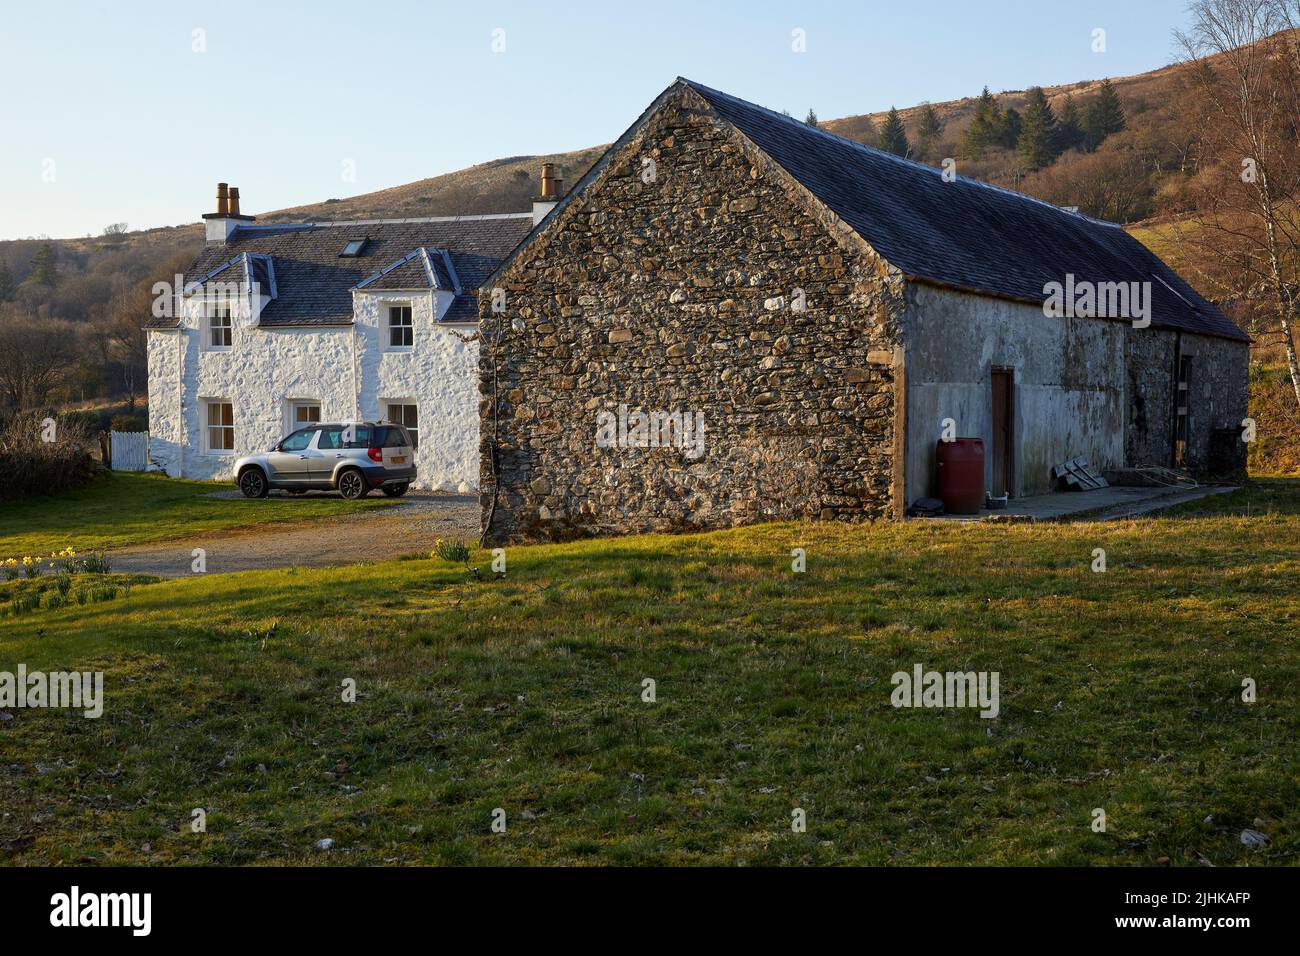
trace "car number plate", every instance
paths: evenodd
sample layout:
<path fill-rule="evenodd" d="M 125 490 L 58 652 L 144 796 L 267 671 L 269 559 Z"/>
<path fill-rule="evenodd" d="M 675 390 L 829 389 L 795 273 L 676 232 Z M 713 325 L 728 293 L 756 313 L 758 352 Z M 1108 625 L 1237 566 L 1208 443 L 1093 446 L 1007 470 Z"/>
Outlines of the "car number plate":
<path fill-rule="evenodd" d="M 406 456 L 394 456 L 390 459 L 393 464 L 403 464 L 406 460 Z"/>

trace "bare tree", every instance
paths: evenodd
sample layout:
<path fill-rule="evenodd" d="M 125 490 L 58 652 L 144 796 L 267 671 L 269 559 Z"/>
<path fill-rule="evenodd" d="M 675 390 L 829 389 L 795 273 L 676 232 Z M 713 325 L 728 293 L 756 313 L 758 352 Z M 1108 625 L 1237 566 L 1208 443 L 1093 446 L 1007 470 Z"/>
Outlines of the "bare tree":
<path fill-rule="evenodd" d="M 1209 269 L 1205 273 L 1228 298 L 1266 298 L 1272 326 L 1256 332 L 1281 339 L 1296 400 L 1300 407 L 1300 364 L 1293 335 L 1300 282 L 1300 226 L 1295 203 L 1300 164 L 1296 122 L 1300 112 L 1300 54 L 1292 34 L 1285 33 L 1289 10 L 1298 0 L 1197 0 L 1190 6 L 1193 22 L 1188 32 L 1176 34 L 1187 56 L 1185 67 L 1195 109 L 1194 126 L 1199 132 L 1200 171 L 1193 190 L 1195 210 L 1188 227 L 1178 230 L 1181 241 L 1202 247 L 1208 261 L 1230 264 L 1231 269 Z"/>
<path fill-rule="evenodd" d="M 57 319 L 40 317 L 22 308 L 8 307 L 0 315 L 0 401 L 10 409 L 20 411 L 45 407 L 52 393 L 67 380 L 68 375 L 75 369 L 80 357 L 79 329 L 72 323 Z"/>

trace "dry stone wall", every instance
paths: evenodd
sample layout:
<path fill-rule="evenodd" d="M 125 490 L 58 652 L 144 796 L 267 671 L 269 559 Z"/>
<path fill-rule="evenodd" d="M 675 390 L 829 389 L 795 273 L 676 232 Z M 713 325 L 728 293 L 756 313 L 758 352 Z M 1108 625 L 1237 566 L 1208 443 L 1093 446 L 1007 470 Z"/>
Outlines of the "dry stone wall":
<path fill-rule="evenodd" d="M 527 540 L 725 527 L 758 521 L 810 518 L 861 520 L 890 514 L 894 465 L 895 358 L 904 279 L 859 241 L 851 240 L 776 165 L 710 112 L 704 101 L 686 89 L 660 108 L 583 191 L 517 257 L 480 300 L 484 347 L 481 371 L 482 501 L 488 540 Z"/>

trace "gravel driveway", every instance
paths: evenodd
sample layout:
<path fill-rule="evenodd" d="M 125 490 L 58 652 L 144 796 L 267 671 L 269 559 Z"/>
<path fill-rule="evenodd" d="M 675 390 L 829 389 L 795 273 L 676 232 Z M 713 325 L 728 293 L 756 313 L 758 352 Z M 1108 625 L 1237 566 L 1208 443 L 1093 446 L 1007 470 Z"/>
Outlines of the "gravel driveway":
<path fill-rule="evenodd" d="M 193 548 L 205 548 L 207 574 L 294 566 L 313 567 L 392 559 L 405 554 L 428 553 L 437 538 L 458 538 L 475 543 L 479 536 L 480 514 L 478 496 L 412 491 L 391 506 L 339 517 L 306 521 L 302 525 L 284 524 L 205 534 L 188 538 L 129 547 L 109 553 L 112 570 L 170 577 L 190 576 Z M 215 498 L 239 498 L 238 491 L 215 493 Z M 329 493 L 309 493 L 305 497 Z"/>

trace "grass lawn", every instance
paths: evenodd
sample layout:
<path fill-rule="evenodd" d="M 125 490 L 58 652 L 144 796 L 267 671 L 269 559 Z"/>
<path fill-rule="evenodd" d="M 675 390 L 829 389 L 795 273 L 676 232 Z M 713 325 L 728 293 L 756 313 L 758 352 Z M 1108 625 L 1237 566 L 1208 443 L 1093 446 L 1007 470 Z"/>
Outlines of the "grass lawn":
<path fill-rule="evenodd" d="M 385 863 L 1042 864 L 1290 864 L 1300 859 L 1300 482 L 1273 481 L 1188 506 L 1176 517 L 1091 525 L 775 524 L 694 536 L 653 536 L 508 550 L 508 577 L 491 580 L 489 554 L 475 553 L 483 581 L 444 561 L 421 559 L 329 569 L 256 572 L 135 585 L 124 598 L 0 620 L 0 668 L 104 670 L 106 705 L 98 721 L 56 710 L 11 710 L 0 722 L 0 862 L 15 864 Z M 999 717 L 982 720 L 974 709 L 893 709 L 891 675 L 918 665 L 941 671 L 998 671 Z M 1238 840 L 1245 827 L 1269 834 L 1268 847 L 1251 851 Z M 791 572 L 792 547 L 807 549 L 807 572 Z M 1258 702 L 1241 701 L 1243 677 L 1257 682 Z M 191 833 L 192 809 L 206 810 L 206 833 Z M 806 811 L 807 832 L 791 832 L 793 809 Z M 1094 548 L 1106 550 L 1107 572 L 1091 571 Z M 642 702 L 643 679 L 656 680 L 657 702 Z M 491 832 L 494 808 L 506 811 L 506 833 Z M 1105 809 L 1107 832 L 1092 831 L 1093 808 Z M 357 702 L 341 701 L 344 680 L 356 680 Z"/>
<path fill-rule="evenodd" d="M 276 495 L 265 499 L 221 499 L 210 497 L 213 492 L 233 490 L 235 486 L 175 479 L 147 473 L 111 472 L 74 493 L 56 498 L 36 498 L 0 503 L 0 560 L 28 555 L 47 555 L 71 546 L 79 553 L 271 523 L 294 521 L 344 514 L 368 507 L 384 507 L 390 502 L 377 496 L 352 502 L 339 498 L 289 498 Z"/>

